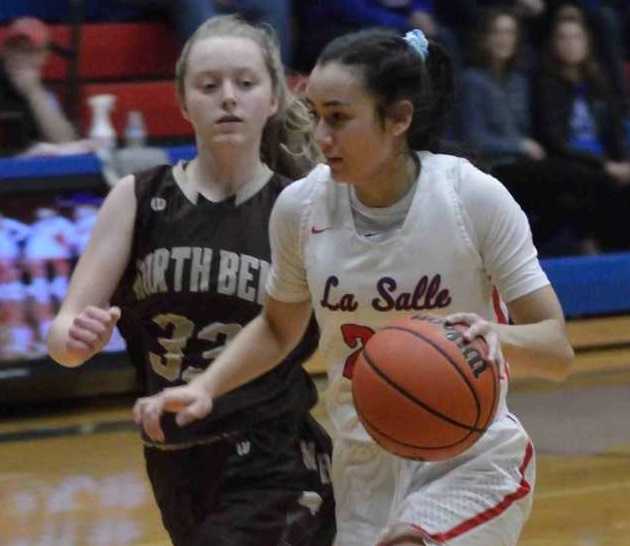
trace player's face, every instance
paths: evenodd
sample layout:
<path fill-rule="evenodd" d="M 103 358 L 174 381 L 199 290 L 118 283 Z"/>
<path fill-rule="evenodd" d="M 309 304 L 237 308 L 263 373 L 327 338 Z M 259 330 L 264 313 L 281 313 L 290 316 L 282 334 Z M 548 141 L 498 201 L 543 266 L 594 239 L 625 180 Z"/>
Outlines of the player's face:
<path fill-rule="evenodd" d="M 581 25 L 575 22 L 568 21 L 558 25 L 556 29 L 553 43 L 557 56 L 562 63 L 575 66 L 581 64 L 585 60 L 588 53 L 588 40 L 585 32 Z"/>
<path fill-rule="evenodd" d="M 182 107 L 184 115 L 194 126 L 199 141 L 210 145 L 234 145 L 259 142 L 266 122 L 277 111 L 277 101 L 272 90 L 272 83 L 259 46 L 251 39 L 232 37 L 219 37 L 200 40 L 193 45 L 189 56 L 185 84 L 185 95 Z"/>
<path fill-rule="evenodd" d="M 506 15 L 500 15 L 494 19 L 489 33 L 487 37 L 487 42 L 488 52 L 492 60 L 500 62 L 507 62 L 515 55 L 518 33 L 517 22 L 513 17 Z"/>
<path fill-rule="evenodd" d="M 322 66 L 316 66 L 310 76 L 306 91 L 315 122 L 315 138 L 325 157 L 335 180 L 363 187 L 376 179 L 384 179 L 396 154 L 397 139 L 388 120 L 383 121 L 378 117 L 376 100 L 364 87 L 361 74 L 356 70 L 335 62 L 330 62 Z"/>

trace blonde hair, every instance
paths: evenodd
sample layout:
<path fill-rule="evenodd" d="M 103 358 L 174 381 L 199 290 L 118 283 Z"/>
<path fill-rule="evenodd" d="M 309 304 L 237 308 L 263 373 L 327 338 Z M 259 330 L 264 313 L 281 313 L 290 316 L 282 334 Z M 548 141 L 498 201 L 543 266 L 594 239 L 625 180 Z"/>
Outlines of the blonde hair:
<path fill-rule="evenodd" d="M 272 83 L 272 91 L 278 102 L 278 110 L 267 122 L 263 131 L 260 153 L 262 160 L 273 170 L 291 178 L 298 178 L 305 175 L 321 158 L 321 154 L 312 136 L 312 120 L 304 103 L 289 90 L 275 33 L 271 27 L 260 25 L 255 26 L 234 15 L 223 15 L 210 18 L 197 29 L 185 44 L 176 65 L 176 87 L 178 98 L 183 105 L 185 98 L 185 81 L 191 49 L 197 41 L 214 37 L 233 37 L 250 39 L 259 46 Z"/>

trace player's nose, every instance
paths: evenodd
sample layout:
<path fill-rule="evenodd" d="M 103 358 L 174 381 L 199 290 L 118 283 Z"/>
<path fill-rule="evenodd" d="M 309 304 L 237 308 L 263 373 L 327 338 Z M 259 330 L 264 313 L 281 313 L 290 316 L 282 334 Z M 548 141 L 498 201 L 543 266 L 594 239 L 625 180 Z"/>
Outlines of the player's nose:
<path fill-rule="evenodd" d="M 235 87 L 232 82 L 226 79 L 222 85 L 222 102 L 225 107 L 230 106 L 234 106 L 236 103 L 236 91 Z"/>
<path fill-rule="evenodd" d="M 331 146 L 333 141 L 331 132 L 330 131 L 322 120 L 319 120 L 315 127 L 314 134 L 314 138 L 317 143 L 323 151 Z"/>

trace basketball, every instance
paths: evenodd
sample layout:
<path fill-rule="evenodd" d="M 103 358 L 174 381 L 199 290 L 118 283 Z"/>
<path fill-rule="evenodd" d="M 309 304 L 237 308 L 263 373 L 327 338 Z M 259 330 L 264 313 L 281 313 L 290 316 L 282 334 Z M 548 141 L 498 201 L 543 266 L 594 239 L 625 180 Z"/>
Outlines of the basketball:
<path fill-rule="evenodd" d="M 405 458 L 428 461 L 436 461 L 452 458 L 472 446 L 484 433 L 494 418 L 499 398 L 499 370 L 485 358 L 487 347 L 482 337 L 466 343 L 462 334 L 468 326 L 461 324 L 447 325 L 438 319 L 422 316 L 412 316 L 391 323 L 374 334 L 368 341 L 356 361 L 352 381 L 353 400 L 359 417 L 366 430 L 377 443 L 387 451 Z"/>

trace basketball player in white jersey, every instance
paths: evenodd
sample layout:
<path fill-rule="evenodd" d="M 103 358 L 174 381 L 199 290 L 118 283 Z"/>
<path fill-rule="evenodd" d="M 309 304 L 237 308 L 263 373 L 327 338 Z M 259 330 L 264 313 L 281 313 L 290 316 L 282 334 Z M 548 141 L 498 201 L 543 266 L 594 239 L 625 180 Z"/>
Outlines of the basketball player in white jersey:
<path fill-rule="evenodd" d="M 453 90 L 449 59 L 438 46 L 430 45 L 418 30 L 401 37 L 385 31 L 368 30 L 338 38 L 326 46 L 310 76 L 307 91 L 316 124 L 315 135 L 328 162 L 283 191 L 275 206 L 270 226 L 274 264 L 267 284 L 268 298 L 263 312 L 237 337 L 211 368 L 186 387 L 165 390 L 162 394 L 137 401 L 134 415 L 153 439 L 162 439 L 162 413 L 173 412 L 182 427 L 211 411 L 215 398 L 266 370 L 294 346 L 313 307 L 321 330 L 320 349 L 328 364 L 329 390 L 326 398 L 334 435 L 333 480 L 337 504 L 337 546 L 447 545 L 452 546 L 514 546 L 530 511 L 534 481 L 534 453 L 531 440 L 505 404 L 508 375 L 503 352 L 513 366 L 512 373 L 560 380 L 566 376 L 574 354 L 565 334 L 564 317 L 556 296 L 538 262 L 525 215 L 501 184 L 460 157 L 434 153 Z M 374 443 L 358 421 L 351 394 L 352 363 L 373 331 L 396 318 L 418 312 L 448 315 L 447 320 L 468 322 L 467 337 L 483 336 L 489 344 L 489 358 L 503 370 L 500 408 L 488 431 L 473 447 L 452 459 L 439 462 L 417 462 L 390 455 Z M 514 324 L 505 321 L 502 302 L 506 303 Z"/>

